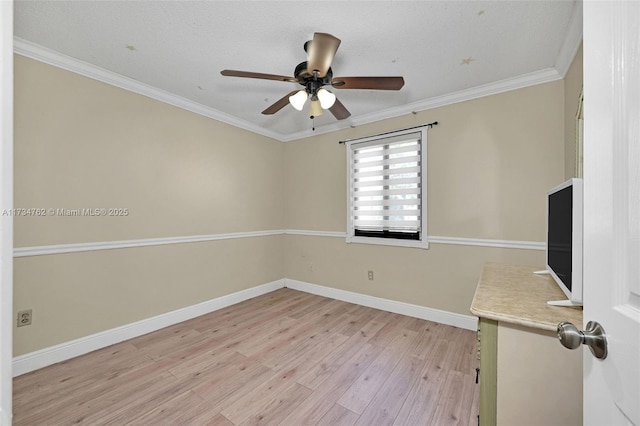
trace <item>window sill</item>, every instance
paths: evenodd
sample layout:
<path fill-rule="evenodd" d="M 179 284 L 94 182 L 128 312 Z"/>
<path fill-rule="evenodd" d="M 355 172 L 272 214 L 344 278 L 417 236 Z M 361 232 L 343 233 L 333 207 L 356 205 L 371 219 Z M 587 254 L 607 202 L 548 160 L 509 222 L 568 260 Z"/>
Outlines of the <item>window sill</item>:
<path fill-rule="evenodd" d="M 346 241 L 348 243 L 350 243 L 380 245 L 393 246 L 404 247 L 417 248 L 428 249 L 429 247 L 428 241 L 408 240 L 385 238 L 365 237 L 347 236 Z"/>

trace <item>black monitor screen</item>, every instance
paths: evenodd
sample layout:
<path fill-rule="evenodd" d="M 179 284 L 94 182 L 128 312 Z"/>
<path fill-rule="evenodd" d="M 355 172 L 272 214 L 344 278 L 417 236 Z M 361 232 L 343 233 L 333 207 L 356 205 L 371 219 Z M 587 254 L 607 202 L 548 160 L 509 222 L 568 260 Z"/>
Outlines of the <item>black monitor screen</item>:
<path fill-rule="evenodd" d="M 572 186 L 567 187 L 549 195 L 548 206 L 547 264 L 551 268 L 564 284 L 570 292 L 571 291 L 572 261 L 572 228 L 573 224 L 572 211 L 573 195 Z"/>

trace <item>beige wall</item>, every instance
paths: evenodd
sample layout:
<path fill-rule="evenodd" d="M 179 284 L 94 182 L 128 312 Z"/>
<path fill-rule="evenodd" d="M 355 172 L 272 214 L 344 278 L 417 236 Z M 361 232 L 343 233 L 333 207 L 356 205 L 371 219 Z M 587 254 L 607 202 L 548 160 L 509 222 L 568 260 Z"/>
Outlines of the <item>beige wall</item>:
<path fill-rule="evenodd" d="M 290 229 L 346 232 L 346 149 L 337 140 L 363 136 L 435 121 L 441 123 L 428 132 L 428 234 L 434 236 L 545 242 L 545 192 L 564 180 L 563 81 L 558 81 L 425 111 L 356 128 L 287 143 L 285 147 L 285 226 Z M 544 251 L 519 250 L 432 244 L 429 250 L 350 244 L 339 238 L 288 236 L 285 242 L 285 277 L 467 315 L 481 269 L 485 261 L 497 261 L 544 266 Z M 367 280 L 368 269 L 375 270 L 374 282 Z"/>
<path fill-rule="evenodd" d="M 125 207 L 129 209 L 128 217 L 44 217 L 16 218 L 15 247 L 71 243 L 237 232 L 282 228 L 282 177 L 283 143 L 209 119 L 187 111 L 16 55 L 15 74 L 15 205 L 27 207 L 77 208 L 90 207 Z"/>
<path fill-rule="evenodd" d="M 15 247 L 26 247 L 74 243 L 113 241 L 283 229 L 283 143 L 209 119 L 21 56 L 15 56 L 15 207 L 82 209 L 87 208 L 128 208 L 127 217 L 15 217 Z M 282 235 L 198 243 L 21 258 L 15 259 L 14 310 L 33 309 L 33 325 L 14 329 L 14 356 L 283 278 Z"/>
<path fill-rule="evenodd" d="M 576 115 L 578 108 L 579 98 L 583 85 L 583 49 L 581 45 L 564 79 L 564 91 L 565 107 L 564 111 L 565 123 L 565 180 L 575 176 L 576 160 Z"/>
<path fill-rule="evenodd" d="M 544 252 L 528 250 L 509 250 L 497 248 L 455 245 L 433 244 L 428 250 L 365 244 L 346 244 L 343 238 L 287 235 L 284 243 L 285 255 L 285 274 L 287 278 L 344 290 L 470 316 L 471 302 L 485 262 L 499 262 L 513 264 L 538 265 L 544 268 Z M 368 281 L 367 270 L 374 270 L 374 281 Z"/>
<path fill-rule="evenodd" d="M 428 234 L 434 236 L 544 242 L 544 193 L 564 179 L 565 85 L 562 81 L 535 86 L 292 142 L 282 143 L 47 65 L 17 56 L 15 83 L 15 207 L 69 208 L 125 207 L 130 211 L 127 217 L 18 217 L 15 224 L 15 247 L 20 247 L 284 229 L 346 231 L 346 153 L 339 141 L 439 120 L 440 124 L 428 132 Z M 341 237 L 276 236 L 30 257 L 15 258 L 14 310 L 33 308 L 34 324 L 14 330 L 15 356 L 177 309 L 284 277 L 466 315 L 484 261 L 544 265 L 544 251 L 434 244 L 428 250 L 352 244 L 347 245 Z M 375 281 L 366 280 L 366 270 L 375 271 Z"/>
<path fill-rule="evenodd" d="M 145 319 L 282 278 L 282 235 L 220 241 L 156 246 L 18 258 L 14 263 L 15 270 L 14 291 L 15 309 L 33 308 L 33 325 L 14 330 L 14 355 L 18 355 Z"/>

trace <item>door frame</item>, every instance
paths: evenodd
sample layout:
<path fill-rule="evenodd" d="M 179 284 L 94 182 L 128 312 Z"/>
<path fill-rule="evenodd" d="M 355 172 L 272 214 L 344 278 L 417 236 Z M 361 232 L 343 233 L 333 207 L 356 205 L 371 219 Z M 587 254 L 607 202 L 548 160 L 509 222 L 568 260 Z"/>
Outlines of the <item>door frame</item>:
<path fill-rule="evenodd" d="M 13 220 L 12 215 L 5 215 L 1 213 L 13 209 L 13 0 L 2 0 L 0 6 L 0 137 L 0 425 L 5 426 L 11 425 L 12 413 L 12 347 L 13 313 Z"/>

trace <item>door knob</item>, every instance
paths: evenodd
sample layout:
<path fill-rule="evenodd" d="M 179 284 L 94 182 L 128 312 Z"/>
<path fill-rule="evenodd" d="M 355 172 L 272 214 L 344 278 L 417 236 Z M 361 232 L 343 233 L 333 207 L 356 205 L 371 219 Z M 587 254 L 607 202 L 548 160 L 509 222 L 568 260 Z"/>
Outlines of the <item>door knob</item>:
<path fill-rule="evenodd" d="M 587 345 L 594 356 L 599 359 L 605 359 L 607 356 L 607 343 L 604 330 L 600 324 L 594 321 L 588 321 L 586 330 L 582 331 L 578 329 L 575 325 L 569 322 L 562 322 L 557 325 L 557 336 L 563 346 L 570 349 L 575 349 L 583 344 Z"/>

